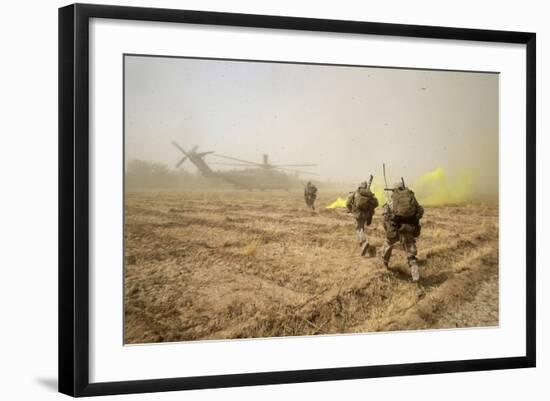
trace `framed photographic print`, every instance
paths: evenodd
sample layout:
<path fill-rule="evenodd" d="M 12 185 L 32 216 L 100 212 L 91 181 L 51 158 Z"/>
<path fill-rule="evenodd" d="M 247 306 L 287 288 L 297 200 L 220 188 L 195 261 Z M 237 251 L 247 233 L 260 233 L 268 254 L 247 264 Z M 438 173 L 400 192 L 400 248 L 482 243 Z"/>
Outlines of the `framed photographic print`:
<path fill-rule="evenodd" d="M 59 391 L 74 396 L 83 396 L 533 367 L 535 361 L 535 34 L 531 33 L 273 16 L 77 4 L 59 9 Z"/>

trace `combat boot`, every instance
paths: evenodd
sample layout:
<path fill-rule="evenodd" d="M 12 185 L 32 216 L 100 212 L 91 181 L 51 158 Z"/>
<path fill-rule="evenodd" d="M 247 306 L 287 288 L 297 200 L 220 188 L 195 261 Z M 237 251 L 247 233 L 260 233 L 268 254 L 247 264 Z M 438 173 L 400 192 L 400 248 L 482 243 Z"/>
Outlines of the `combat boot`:
<path fill-rule="evenodd" d="M 365 240 L 362 246 L 361 251 L 361 256 L 365 256 L 366 255 L 370 248 L 369 246 L 369 242 L 366 240 Z M 371 255 L 369 252 L 369 256 Z"/>
<path fill-rule="evenodd" d="M 384 267 L 387 269 L 389 269 L 389 259 L 386 259 L 385 255 L 383 253 L 381 257 Z"/>

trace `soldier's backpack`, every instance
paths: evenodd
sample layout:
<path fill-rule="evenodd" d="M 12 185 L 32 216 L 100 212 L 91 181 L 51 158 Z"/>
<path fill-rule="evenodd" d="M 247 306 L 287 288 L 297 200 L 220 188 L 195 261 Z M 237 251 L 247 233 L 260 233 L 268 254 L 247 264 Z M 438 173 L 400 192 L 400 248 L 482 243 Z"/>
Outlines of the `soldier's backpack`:
<path fill-rule="evenodd" d="M 364 189 L 359 189 L 355 192 L 354 199 L 354 203 L 357 209 L 365 211 L 371 211 L 374 207 L 375 200 L 374 195 L 370 190 Z"/>
<path fill-rule="evenodd" d="M 392 196 L 392 207 L 394 215 L 400 218 L 411 218 L 415 216 L 417 212 L 417 206 L 418 204 L 415 197 L 414 192 L 407 188 L 402 189 L 394 189 Z"/>
<path fill-rule="evenodd" d="M 314 185 L 309 185 L 305 187 L 304 193 L 306 197 L 316 197 L 317 189 Z"/>

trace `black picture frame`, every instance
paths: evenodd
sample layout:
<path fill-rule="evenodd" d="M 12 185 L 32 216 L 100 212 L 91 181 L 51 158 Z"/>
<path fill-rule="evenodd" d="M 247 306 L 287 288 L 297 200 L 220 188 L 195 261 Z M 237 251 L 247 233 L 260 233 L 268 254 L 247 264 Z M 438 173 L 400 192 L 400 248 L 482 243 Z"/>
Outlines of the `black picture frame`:
<path fill-rule="evenodd" d="M 536 317 L 535 312 L 536 250 L 536 150 L 535 122 L 536 118 L 536 37 L 534 33 L 424 26 L 243 14 L 97 5 L 73 4 L 59 9 L 59 276 L 59 391 L 72 396 L 84 396 L 228 387 L 396 376 L 535 367 L 536 361 Z M 88 65 L 89 57 L 89 22 L 91 18 L 150 21 L 213 25 L 394 36 L 525 44 L 526 48 L 526 198 L 526 352 L 524 356 L 516 357 L 386 365 L 237 374 L 94 383 L 89 382 L 89 205 L 89 105 L 88 101 L 89 91 Z"/>

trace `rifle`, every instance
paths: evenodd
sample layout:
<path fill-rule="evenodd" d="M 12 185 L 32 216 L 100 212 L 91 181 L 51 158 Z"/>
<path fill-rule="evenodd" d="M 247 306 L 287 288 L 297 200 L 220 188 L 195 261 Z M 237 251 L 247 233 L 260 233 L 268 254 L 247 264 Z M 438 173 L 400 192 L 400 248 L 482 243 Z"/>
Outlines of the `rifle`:
<path fill-rule="evenodd" d="M 387 185 L 386 172 L 385 163 L 383 163 L 383 172 L 385 187 L 384 189 L 385 193 L 386 203 L 387 203 L 389 198 L 388 195 L 387 191 L 394 191 L 387 188 L 389 186 Z"/>
<path fill-rule="evenodd" d="M 367 188 L 369 191 L 373 180 L 373 175 L 371 174 L 369 178 L 368 185 L 367 184 Z"/>

